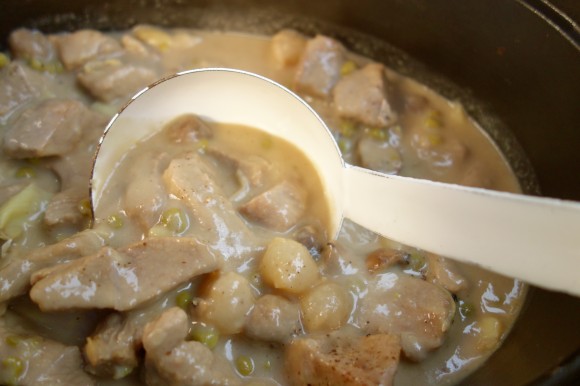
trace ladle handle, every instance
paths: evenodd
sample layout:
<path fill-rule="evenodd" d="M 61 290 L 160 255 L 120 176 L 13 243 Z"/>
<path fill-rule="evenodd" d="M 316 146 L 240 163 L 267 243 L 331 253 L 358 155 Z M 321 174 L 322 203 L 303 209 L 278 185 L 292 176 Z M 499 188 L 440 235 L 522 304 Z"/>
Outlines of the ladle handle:
<path fill-rule="evenodd" d="M 470 262 L 504 275 L 519 278 L 531 284 L 580 296 L 580 203 L 499 192 L 397 176 L 385 175 L 347 164 L 344 181 L 344 216 L 363 226 L 399 242 L 461 261 Z"/>

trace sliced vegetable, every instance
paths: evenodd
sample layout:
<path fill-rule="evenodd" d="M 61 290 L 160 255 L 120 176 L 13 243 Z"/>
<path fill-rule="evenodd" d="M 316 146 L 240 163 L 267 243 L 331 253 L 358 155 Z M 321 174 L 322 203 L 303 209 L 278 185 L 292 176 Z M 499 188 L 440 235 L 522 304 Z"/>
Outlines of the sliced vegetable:
<path fill-rule="evenodd" d="M 33 184 L 31 184 L 5 202 L 0 208 L 0 238 L 5 240 L 16 238 L 25 230 L 28 225 L 38 217 L 39 213 L 45 209 L 48 202 L 52 196 L 52 193 L 46 191 Z"/>

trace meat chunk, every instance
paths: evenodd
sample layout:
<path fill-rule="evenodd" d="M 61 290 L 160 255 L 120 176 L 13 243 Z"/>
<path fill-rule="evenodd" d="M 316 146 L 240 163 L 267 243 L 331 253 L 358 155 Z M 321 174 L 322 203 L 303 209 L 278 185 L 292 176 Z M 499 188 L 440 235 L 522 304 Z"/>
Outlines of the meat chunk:
<path fill-rule="evenodd" d="M 336 85 L 333 92 L 334 101 L 338 114 L 342 117 L 355 120 L 371 127 L 383 127 L 393 123 L 396 119 L 396 115 L 391 106 L 387 98 L 387 93 L 384 76 L 384 68 L 381 64 L 371 63 L 361 69 L 344 76 Z"/>
<path fill-rule="evenodd" d="M 188 317 L 182 309 L 175 307 L 167 310 L 155 320 L 146 325 L 143 336 L 143 344 L 146 354 L 146 374 L 147 384 L 164 385 L 237 385 L 241 382 L 236 378 L 231 368 L 225 359 L 215 354 L 203 344 L 196 341 L 185 341 L 189 327 Z"/>
<path fill-rule="evenodd" d="M 89 184 L 89 180 L 92 169 L 95 145 L 102 134 L 107 122 L 107 118 L 100 114 L 89 110 L 85 117 L 83 125 L 83 132 L 80 140 L 74 148 L 68 153 L 58 157 L 50 158 L 46 160 L 46 165 L 55 172 L 59 179 L 61 186 L 61 190 L 67 190 L 73 188 L 85 190 Z"/>
<path fill-rule="evenodd" d="M 8 329 L 0 325 L 0 338 L 2 342 L 0 346 L 0 384 L 7 385 L 33 385 L 44 386 L 67 385 L 96 385 L 96 381 L 83 371 L 83 361 L 79 349 L 74 346 L 66 346 L 60 343 L 37 336 L 32 336 Z"/>
<path fill-rule="evenodd" d="M 192 152 L 187 154 L 180 158 L 173 159 L 164 173 L 163 178 L 167 191 L 180 199 L 192 210 L 195 224 L 200 232 L 198 236 L 227 260 L 233 259 L 237 261 L 252 252 L 263 248 L 263 243 L 256 239 L 256 237 L 248 228 L 241 217 L 235 211 L 231 203 L 225 196 L 220 187 L 215 181 L 215 175 L 216 171 L 197 154 Z"/>
<path fill-rule="evenodd" d="M 87 189 L 80 189 L 75 187 L 65 190 L 59 192 L 53 196 L 46 209 L 44 217 L 44 223 L 50 227 L 62 225 L 69 225 L 73 226 L 78 224 L 83 221 L 86 217 L 80 210 L 81 202 L 89 199 L 88 193 Z"/>
<path fill-rule="evenodd" d="M 287 300 L 280 296 L 274 295 L 263 295 L 255 304 L 246 321 L 245 327 L 245 331 L 247 335 L 253 338 L 266 341 L 282 343 L 287 343 L 292 336 L 300 332 L 300 310 L 297 304 Z"/>
<path fill-rule="evenodd" d="M 191 114 L 185 114 L 174 119 L 167 124 L 163 129 L 168 139 L 173 142 L 178 143 L 183 143 L 196 142 L 202 139 L 207 139 L 213 137 L 213 130 L 202 120 L 197 115 Z"/>
<path fill-rule="evenodd" d="M 43 102 L 35 108 L 31 108 L 23 112 L 21 116 L 8 129 L 5 134 L 3 148 L 6 154 L 13 158 L 26 158 L 62 155 L 72 150 L 80 140 L 82 133 L 82 128 L 87 110 L 81 102 L 74 100 L 64 100 L 52 99 Z"/>
<path fill-rule="evenodd" d="M 106 246 L 97 253 L 60 266 L 47 272 L 37 272 L 33 278 L 33 286 L 30 292 L 30 297 L 44 311 L 64 310 L 74 308 L 109 308 L 121 311 L 133 309 L 161 294 L 198 275 L 216 270 L 219 266 L 217 259 L 205 246 L 192 239 L 182 238 L 165 238 L 159 237 L 142 241 L 116 251 Z"/>
<path fill-rule="evenodd" d="M 165 191 L 161 177 L 164 167 L 166 167 L 169 156 L 165 153 L 161 153 L 159 156 L 153 157 L 146 153 L 136 160 L 132 169 L 135 175 L 139 175 L 141 170 L 150 170 L 146 177 L 140 178 L 132 178 L 128 183 L 123 200 L 123 206 L 128 216 L 136 220 L 145 230 L 149 230 L 159 219 L 163 207 L 167 199 L 167 195 Z"/>
<path fill-rule="evenodd" d="M 240 207 L 240 212 L 247 218 L 270 229 L 282 232 L 287 230 L 297 224 L 306 209 L 307 192 L 295 183 L 285 180 L 272 188 L 258 195 L 245 204 Z"/>
<path fill-rule="evenodd" d="M 13 62 L 0 70 L 0 84 L 3 84 L 0 88 L 0 117 L 7 116 L 19 107 L 39 96 L 43 88 L 38 86 L 43 84 L 42 76 L 36 73 L 32 70 L 17 62 Z"/>
<path fill-rule="evenodd" d="M 286 372 L 291 385 L 310 385 L 314 386 L 333 385 L 339 386 L 380 385 L 392 385 L 394 376 L 397 369 L 401 349 L 398 337 L 394 335 L 384 334 L 370 335 L 362 337 L 351 337 L 332 334 L 320 337 L 296 339 L 288 347 L 286 353 Z"/>
<path fill-rule="evenodd" d="M 89 61 L 102 55 L 116 53 L 122 50 L 121 45 L 112 37 L 106 35 L 98 31 L 92 30 L 80 30 L 73 33 L 67 34 L 60 36 L 55 39 L 59 55 L 61 60 L 67 69 L 71 70 L 79 67 Z"/>
<path fill-rule="evenodd" d="M 121 371 L 125 372 L 138 366 L 139 362 L 138 353 L 142 346 L 142 336 L 145 325 L 157 317 L 160 309 L 154 305 L 143 309 L 130 311 L 126 313 L 112 313 L 100 324 L 92 335 L 87 338 L 84 348 L 84 354 L 88 363 L 87 371 L 100 377 L 119 378 Z"/>
<path fill-rule="evenodd" d="M 449 292 L 440 287 L 422 280 L 405 275 L 399 276 L 393 273 L 377 274 L 374 282 L 370 283 L 368 294 L 362 299 L 355 315 L 358 325 L 362 326 L 365 332 L 370 334 L 385 333 L 400 335 L 402 349 L 408 358 L 418 361 L 423 359 L 429 351 L 438 347 L 443 343 L 445 333 L 451 325 L 455 311 L 455 304 Z"/>
<path fill-rule="evenodd" d="M 319 35 L 307 42 L 304 52 L 298 65 L 298 69 L 295 79 L 295 88 L 297 92 L 319 97 L 325 97 L 329 96 L 332 89 L 338 81 L 340 77 L 340 71 L 345 59 L 345 48 L 337 41 L 328 37 Z"/>
<path fill-rule="evenodd" d="M 54 46 L 46 36 L 39 31 L 20 28 L 11 33 L 8 40 L 13 56 L 17 58 L 25 59 L 36 59 L 42 62 L 47 62 L 53 60 L 55 55 Z"/>
<path fill-rule="evenodd" d="M 84 66 L 82 71 L 77 76 L 79 83 L 92 95 L 96 98 L 104 102 L 111 102 L 118 98 L 125 98 L 131 96 L 140 90 L 144 88 L 158 79 L 157 73 L 152 69 L 142 66 L 134 64 L 125 64 L 120 61 L 115 59 L 94 63 L 90 63 Z"/>
<path fill-rule="evenodd" d="M 271 40 L 271 51 L 275 60 L 282 66 L 291 66 L 296 64 L 299 60 L 306 46 L 306 37 L 298 32 L 290 29 L 284 29 L 274 35 Z"/>
<path fill-rule="evenodd" d="M 0 303 L 23 294 L 30 288 L 30 281 L 32 273 L 39 270 L 73 260 L 94 253 L 104 245 L 104 239 L 99 233 L 93 230 L 87 230 L 76 234 L 55 244 L 40 248 L 32 251 L 21 257 L 14 258 L 0 269 Z"/>
<path fill-rule="evenodd" d="M 271 165 L 265 158 L 251 154 L 242 154 L 239 150 L 223 146 L 217 146 L 212 144 L 207 147 L 206 152 L 219 161 L 237 170 L 238 174 L 238 179 L 242 179 L 241 183 L 247 182 L 248 189 L 264 186 L 270 178 L 274 178 L 276 174 Z"/>
<path fill-rule="evenodd" d="M 359 142 L 357 148 L 361 165 L 369 169 L 374 170 L 388 174 L 397 174 L 403 166 L 403 161 L 398 149 L 394 147 L 387 141 L 383 140 L 379 140 L 365 136 Z"/>
<path fill-rule="evenodd" d="M 467 288 L 467 281 L 459 272 L 457 265 L 452 261 L 434 254 L 428 253 L 427 255 L 428 267 L 426 275 L 427 280 L 444 288 L 453 293 L 457 293 L 461 290 Z"/>

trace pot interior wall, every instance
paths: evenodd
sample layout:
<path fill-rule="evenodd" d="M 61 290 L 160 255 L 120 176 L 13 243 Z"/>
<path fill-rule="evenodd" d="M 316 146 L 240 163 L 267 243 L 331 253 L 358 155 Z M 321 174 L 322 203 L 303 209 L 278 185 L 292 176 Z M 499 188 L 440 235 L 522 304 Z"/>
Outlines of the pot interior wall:
<path fill-rule="evenodd" d="M 402 73 L 415 77 L 448 97 L 461 100 L 469 112 L 490 134 L 507 157 L 529 193 L 536 193 L 536 173 L 543 193 L 549 196 L 580 200 L 578 176 L 580 132 L 577 128 L 580 56 L 577 47 L 519 1 L 504 0 L 470 1 L 420 0 L 407 1 L 397 0 L 317 1 L 299 0 L 283 2 L 268 0 L 195 1 L 163 0 L 96 1 L 72 2 L 64 0 L 2 0 L 3 11 L 0 15 L 0 32 L 2 43 L 11 29 L 21 26 L 34 26 L 48 33 L 85 27 L 103 29 L 127 28 L 139 22 L 167 25 L 202 27 L 268 33 L 284 27 L 294 27 L 308 33 L 322 32 L 338 37 L 354 50 L 384 62 Z M 580 348 L 580 300 L 564 295 L 533 289 L 520 319 L 503 346 L 484 366 L 464 382 L 470 385 L 524 385 L 543 375 L 545 384 L 580 374 L 578 361 L 567 364 L 559 375 L 545 375 Z"/>

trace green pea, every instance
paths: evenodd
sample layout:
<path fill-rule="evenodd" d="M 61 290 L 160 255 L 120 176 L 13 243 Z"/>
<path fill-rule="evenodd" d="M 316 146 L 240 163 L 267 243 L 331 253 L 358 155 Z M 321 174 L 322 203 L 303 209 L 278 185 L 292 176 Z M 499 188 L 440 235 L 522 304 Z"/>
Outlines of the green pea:
<path fill-rule="evenodd" d="M 119 365 L 114 367 L 113 379 L 117 380 L 120 379 L 124 378 L 130 374 L 133 370 L 135 368 L 128 366 L 123 366 Z"/>
<path fill-rule="evenodd" d="M 46 71 L 53 74 L 59 74 L 64 72 L 64 68 L 61 62 L 57 61 L 53 62 L 47 63 L 44 66 L 45 71 Z"/>
<path fill-rule="evenodd" d="M 35 58 L 32 58 L 28 60 L 28 65 L 33 69 L 37 71 L 44 71 L 44 64 L 39 60 Z"/>
<path fill-rule="evenodd" d="M 107 224 L 113 228 L 118 229 L 122 228 L 124 224 L 123 220 L 121 216 L 117 214 L 111 214 L 107 219 Z"/>
<path fill-rule="evenodd" d="M 203 138 L 197 142 L 198 148 L 199 151 L 203 153 L 207 147 L 209 143 L 209 142 L 207 139 Z"/>
<path fill-rule="evenodd" d="M 247 376 L 251 375 L 254 371 L 254 364 L 253 360 L 250 357 L 243 355 L 236 357 L 235 363 L 237 371 L 243 376 Z"/>
<path fill-rule="evenodd" d="M 2 366 L 5 370 L 10 383 L 16 384 L 19 377 L 23 374 L 24 370 L 24 364 L 21 359 L 13 356 L 7 356 L 2 362 Z"/>
<path fill-rule="evenodd" d="M 9 57 L 5 54 L 0 52 L 0 69 L 4 67 L 10 63 L 10 61 Z"/>
<path fill-rule="evenodd" d="M 379 128 L 373 128 L 368 131 L 371 138 L 378 140 L 385 140 L 387 137 L 387 133 L 383 130 Z"/>
<path fill-rule="evenodd" d="M 426 267 L 426 260 L 424 256 L 418 253 L 411 253 L 408 258 L 407 262 L 408 262 L 410 268 L 414 271 L 419 272 L 423 271 Z"/>
<path fill-rule="evenodd" d="M 352 145 L 352 141 L 349 140 L 344 138 L 340 138 L 338 141 L 338 145 L 341 152 L 342 153 L 346 153 L 351 150 Z"/>
<path fill-rule="evenodd" d="M 87 197 L 86 199 L 82 199 L 79 203 L 78 208 L 79 212 L 84 216 L 89 217 L 92 215 L 92 209 L 90 201 Z"/>
<path fill-rule="evenodd" d="M 190 334 L 190 337 L 194 340 L 199 342 L 203 344 L 208 348 L 213 349 L 217 345 L 219 338 L 219 333 L 214 327 L 201 324 L 197 324 L 192 327 Z"/>
<path fill-rule="evenodd" d="M 341 66 L 340 73 L 342 76 L 347 75 L 353 72 L 358 68 L 357 64 L 352 61 L 347 61 Z"/>
<path fill-rule="evenodd" d="M 22 340 L 23 339 L 19 336 L 15 335 L 10 335 L 5 338 L 6 345 L 7 344 L 12 347 L 16 347 Z"/>
<path fill-rule="evenodd" d="M 348 138 L 352 137 L 355 131 L 355 125 L 353 122 L 344 120 L 340 124 L 340 131 L 341 135 L 347 138 Z"/>
<path fill-rule="evenodd" d="M 23 166 L 18 169 L 15 173 L 15 177 L 18 178 L 31 178 L 35 176 L 36 174 L 35 170 L 31 167 Z"/>
<path fill-rule="evenodd" d="M 176 305 L 181 308 L 183 309 L 187 309 L 188 307 L 192 302 L 193 298 L 192 294 L 188 291 L 181 291 L 176 297 Z"/>
<path fill-rule="evenodd" d="M 472 316 L 475 311 L 475 307 L 472 303 L 461 300 L 458 303 L 458 308 L 459 312 L 463 319 Z"/>
<path fill-rule="evenodd" d="M 189 223 L 187 215 L 181 210 L 177 208 L 170 208 L 163 212 L 161 219 L 161 223 L 171 230 L 179 234 L 188 229 Z"/>

